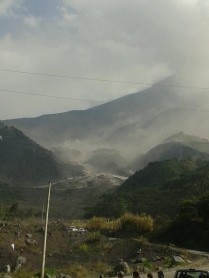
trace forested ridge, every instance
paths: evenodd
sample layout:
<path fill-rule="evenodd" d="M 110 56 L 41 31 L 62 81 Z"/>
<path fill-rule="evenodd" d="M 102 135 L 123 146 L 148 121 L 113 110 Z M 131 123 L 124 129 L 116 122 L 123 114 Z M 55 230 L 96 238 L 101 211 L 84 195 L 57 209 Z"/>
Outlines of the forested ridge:
<path fill-rule="evenodd" d="M 5 181 L 9 183 L 34 183 L 42 181 L 48 182 L 50 180 L 56 180 L 64 177 L 65 175 L 70 174 L 80 173 L 83 168 L 78 166 L 64 163 L 55 158 L 52 152 L 42 147 L 32 140 L 26 136 L 19 130 L 11 126 L 6 126 L 0 123 L 0 175 L 1 181 Z"/>
<path fill-rule="evenodd" d="M 208 224 L 209 216 L 209 162 L 185 160 L 169 160 L 167 161 L 150 163 L 147 167 L 137 172 L 123 183 L 123 184 L 112 193 L 101 196 L 96 206 L 92 210 L 87 212 L 87 215 L 95 215 L 109 217 L 117 217 L 128 211 L 135 214 L 147 213 L 155 219 L 155 225 L 156 229 L 150 234 L 151 239 L 167 243 L 172 242 L 185 247 L 209 248 L 207 241 L 209 228 Z"/>

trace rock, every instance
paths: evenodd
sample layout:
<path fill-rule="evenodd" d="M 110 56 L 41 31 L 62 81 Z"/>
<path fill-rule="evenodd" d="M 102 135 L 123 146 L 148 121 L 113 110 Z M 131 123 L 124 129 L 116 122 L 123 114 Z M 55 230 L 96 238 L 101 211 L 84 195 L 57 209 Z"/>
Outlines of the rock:
<path fill-rule="evenodd" d="M 173 256 L 174 261 L 180 263 L 184 263 L 185 262 L 181 256 Z"/>
<path fill-rule="evenodd" d="M 151 260 L 154 262 L 161 261 L 161 257 L 157 256 L 156 257 L 152 257 Z"/>
<path fill-rule="evenodd" d="M 46 274 L 45 273 L 44 278 L 72 278 L 70 276 L 62 273 L 59 274 L 55 276 L 52 276 L 48 274 Z"/>
<path fill-rule="evenodd" d="M 142 263 L 146 261 L 148 259 L 144 258 L 136 258 L 134 262 L 135 263 Z"/>
<path fill-rule="evenodd" d="M 57 275 L 56 278 L 72 278 L 70 276 L 62 273 L 61 273 Z"/>
<path fill-rule="evenodd" d="M 15 268 L 15 272 L 16 271 L 20 269 L 22 265 L 26 263 L 26 258 L 21 256 L 19 257 L 18 258 L 16 262 Z"/>
<path fill-rule="evenodd" d="M 26 237 L 31 239 L 32 238 L 32 234 L 28 233 L 30 234 L 26 234 Z"/>
<path fill-rule="evenodd" d="M 115 238 L 109 237 L 108 240 L 113 242 L 118 240 L 118 238 Z"/>
<path fill-rule="evenodd" d="M 30 239 L 32 238 L 27 238 L 25 242 L 29 245 L 37 245 L 37 241 L 35 240 Z"/>
<path fill-rule="evenodd" d="M 26 262 L 26 258 L 21 256 L 19 256 L 17 260 L 17 263 L 20 264 L 25 264 Z"/>
<path fill-rule="evenodd" d="M 10 273 L 11 272 L 11 268 L 10 265 L 6 265 L 6 269 L 7 273 Z"/>
<path fill-rule="evenodd" d="M 10 273 L 11 272 L 11 268 L 9 264 L 5 265 L 1 267 L 0 268 L 0 273 L 3 273 L 1 272 L 6 273 Z M 1 276 L 0 275 L 0 277 L 1 277 Z"/>
<path fill-rule="evenodd" d="M 27 238 L 25 242 L 28 244 L 32 244 L 32 240 L 29 238 Z"/>
<path fill-rule="evenodd" d="M 121 259 L 119 263 L 115 266 L 114 271 L 116 273 L 118 273 L 120 271 L 124 272 L 125 274 L 129 274 L 130 272 L 129 266 L 128 266 L 127 262 L 126 262 Z"/>
<path fill-rule="evenodd" d="M 46 274 L 45 273 L 44 278 L 55 278 L 51 276 L 52 275 Z"/>
<path fill-rule="evenodd" d="M 33 240 L 32 243 L 33 245 L 37 245 L 37 241 L 35 240 Z"/>

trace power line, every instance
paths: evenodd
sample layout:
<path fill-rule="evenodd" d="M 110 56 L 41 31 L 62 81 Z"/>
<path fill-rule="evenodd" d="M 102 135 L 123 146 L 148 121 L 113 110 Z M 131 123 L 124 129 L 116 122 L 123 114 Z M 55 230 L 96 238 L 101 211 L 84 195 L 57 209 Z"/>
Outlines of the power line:
<path fill-rule="evenodd" d="M 19 94 L 29 95 L 45 97 L 51 98 L 62 99 L 66 99 L 79 101 L 92 102 L 101 103 L 105 103 L 101 101 L 100 101 L 88 99 L 83 99 L 67 97 L 59 96 L 48 95 L 37 93 L 31 93 L 23 91 L 10 90 L 6 89 L 1 89 L 0 87 L 0 91 L 5 92 Z"/>
<path fill-rule="evenodd" d="M 66 78 L 83 80 L 96 81 L 108 82 L 121 83 L 137 84 L 151 86 L 154 84 L 149 83 L 137 82 L 127 81 L 123 81 L 104 79 L 91 78 L 74 76 L 62 75 L 51 74 L 45 73 L 41 73 L 25 71 L 12 70 L 8 69 L 1 69 L 0 67 L 0 71 L 11 72 L 23 74 L 37 75 L 44 76 L 62 78 Z M 15 90 L 1 89 L 0 87 L 0 92 L 4 92 L 16 94 L 32 95 L 33 96 L 52 98 L 59 99 L 73 100 L 76 101 L 93 102 L 101 104 L 105 103 L 107 101 L 102 101 L 90 99 L 75 98 L 69 97 L 50 95 L 42 94 L 33 92 L 19 91 Z M 205 87 L 185 86 L 181 85 L 161 84 L 157 84 L 158 86 L 173 87 L 183 88 L 188 89 L 192 89 L 209 90 L 209 87 Z M 199 111 L 208 113 L 209 111 L 209 110 L 193 108 L 175 107 L 168 107 L 168 109 L 173 109 L 173 108 L 184 111 Z M 153 106 L 143 106 L 143 108 L 148 108 Z"/>
<path fill-rule="evenodd" d="M 154 84 L 150 84 L 141 82 L 125 81 L 117 80 L 103 79 L 97 78 L 83 77 L 79 76 L 61 75 L 56 74 L 42 73 L 35 72 L 23 71 L 13 70 L 5 69 L 1 69 L 0 67 L 0 71 L 9 72 L 25 74 L 32 75 L 44 76 L 48 77 L 65 78 L 70 79 L 85 80 L 90 81 L 107 82 L 114 83 L 131 84 L 149 85 L 153 85 Z"/>
<path fill-rule="evenodd" d="M 80 80 L 94 81 L 103 82 L 116 83 L 127 84 L 144 85 L 149 86 L 153 86 L 153 84 L 151 83 L 141 82 L 127 81 L 129 80 L 124 81 L 120 80 L 115 80 L 98 78 L 90 77 L 75 76 L 67 75 L 61 75 L 57 74 L 43 73 L 26 71 L 14 70 L 8 69 L 4 69 L 0 68 L 0 71 L 7 72 L 18 73 L 23 74 L 34 75 L 50 77 L 62 78 Z M 176 84 L 158 84 L 160 83 L 156 84 L 159 86 L 166 87 L 174 87 L 188 89 L 194 89 L 205 90 L 209 90 L 209 87 L 204 87 L 192 86 Z"/>
<path fill-rule="evenodd" d="M 31 96 L 42 97 L 59 99 L 63 99 L 76 101 L 93 102 L 101 104 L 107 103 L 104 101 L 102 101 L 90 99 L 85 99 L 68 97 L 60 96 L 48 95 L 37 93 L 31 93 L 24 91 L 18 91 L 14 90 L 2 89 L 0 87 L 0 92 L 6 92 L 16 94 L 33 95 Z M 177 107 L 171 106 L 173 107 L 167 107 L 167 109 L 174 109 L 184 111 L 197 111 L 209 113 L 209 110 L 204 109 L 192 108 Z M 149 106 L 143 105 L 142 109 L 143 108 L 153 108 L 151 107 L 157 108 L 157 106 Z M 107 102 L 109 102 L 108 99 Z"/>

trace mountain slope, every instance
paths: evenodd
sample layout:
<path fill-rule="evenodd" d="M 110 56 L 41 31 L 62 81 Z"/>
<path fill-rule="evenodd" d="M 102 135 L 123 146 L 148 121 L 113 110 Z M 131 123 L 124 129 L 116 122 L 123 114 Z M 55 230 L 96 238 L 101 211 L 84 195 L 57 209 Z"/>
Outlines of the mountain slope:
<path fill-rule="evenodd" d="M 182 161 L 173 159 L 171 160 L 167 160 L 160 162 L 154 162 L 150 163 L 143 169 L 138 171 L 124 182 L 118 190 L 120 191 L 124 191 L 128 192 L 129 191 L 138 190 L 139 188 L 143 188 L 161 186 L 167 182 L 175 178 L 176 179 L 181 178 L 185 173 L 189 173 L 193 171 L 197 168 L 197 165 L 195 161 L 181 160 Z"/>
<path fill-rule="evenodd" d="M 166 88 L 166 90 L 162 90 L 162 87 L 157 85 L 153 87 L 145 90 L 139 93 L 135 93 L 115 100 L 105 104 L 97 106 L 87 110 L 81 111 L 71 111 L 63 113 L 50 115 L 45 115 L 36 118 L 14 119 L 5 121 L 5 123 L 14 125 L 26 134 L 41 144 L 45 145 L 65 142 L 67 140 L 84 140 L 90 138 L 98 139 L 100 136 L 100 140 L 109 141 L 107 138 L 112 136 L 111 134 L 115 133 L 118 129 L 134 123 L 140 120 L 140 122 L 150 120 L 154 117 L 159 114 L 158 109 L 152 108 L 153 104 L 158 105 L 163 109 L 163 103 L 167 105 L 172 103 L 176 96 L 170 88 Z M 170 79 L 165 79 L 169 82 Z"/>
<path fill-rule="evenodd" d="M 50 115 L 45 115 L 35 118 L 6 120 L 5 123 L 13 125 L 21 130 L 28 136 L 43 146 L 52 147 L 65 147 L 67 153 L 68 150 L 82 153 L 79 162 L 84 162 L 92 151 L 103 148 L 108 148 L 118 151 L 121 156 L 126 158 L 126 163 L 130 162 L 136 156 L 149 150 L 170 136 L 181 131 L 187 133 L 209 138 L 208 119 L 208 112 L 201 108 L 205 100 L 203 94 L 190 95 L 185 89 L 182 93 L 182 89 L 175 86 L 177 82 L 176 77 L 170 77 L 155 84 L 151 87 L 140 92 L 131 94 L 101 105 L 82 111 L 71 111 L 63 113 Z M 195 110 L 190 107 L 195 106 Z"/>
<path fill-rule="evenodd" d="M 38 182 L 43 181 L 47 182 L 50 180 L 56 180 L 64 177 L 64 176 L 77 173 L 81 173 L 82 167 L 71 164 L 65 164 L 57 160 L 51 152 L 43 148 L 27 137 L 23 133 L 17 129 L 13 127 L 9 127 L 4 125 L 0 123 L 0 179 L 3 180 L 16 183 L 19 182 Z"/>
<path fill-rule="evenodd" d="M 129 166 L 132 170 L 141 169 L 145 167 L 149 162 L 160 161 L 172 159 L 178 159 L 183 160 L 181 159 L 204 160 L 209 160 L 209 141 L 205 139 L 200 138 L 196 136 L 189 135 L 182 132 L 174 135 L 166 139 L 160 144 L 156 146 L 150 150 L 144 155 L 137 157 Z"/>

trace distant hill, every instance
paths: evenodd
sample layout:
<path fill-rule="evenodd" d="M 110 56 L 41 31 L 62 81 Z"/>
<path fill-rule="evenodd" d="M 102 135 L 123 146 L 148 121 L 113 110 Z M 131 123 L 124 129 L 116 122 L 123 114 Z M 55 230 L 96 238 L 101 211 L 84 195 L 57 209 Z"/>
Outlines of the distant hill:
<path fill-rule="evenodd" d="M 78 111 L 70 111 L 63 113 L 49 115 L 45 115 L 35 118 L 11 119 L 3 122 L 9 125 L 12 125 L 24 132 L 28 136 L 44 147 L 58 149 L 65 149 L 64 153 L 68 156 L 81 153 L 81 155 L 76 156 L 77 162 L 82 163 L 87 161 L 92 152 L 102 149 L 111 149 L 125 159 L 126 164 L 130 163 L 135 157 L 145 153 L 156 146 L 160 144 L 167 138 L 182 131 L 187 134 L 193 134 L 200 137 L 209 138 L 208 119 L 208 112 L 202 108 L 205 104 L 204 94 L 193 94 L 185 88 L 178 87 L 174 85 L 180 82 L 176 76 L 172 76 L 158 82 L 151 87 L 136 93 L 130 94 L 101 105 L 86 110 Z M 196 149 L 197 151 L 204 152 L 204 150 Z M 191 109 L 195 105 L 196 110 Z"/>
<path fill-rule="evenodd" d="M 132 170 L 141 169 L 148 165 L 149 162 L 160 161 L 172 159 L 185 160 L 189 159 L 192 160 L 209 160 L 209 141 L 205 139 L 200 138 L 196 136 L 189 135 L 182 132 L 174 135 L 166 139 L 160 144 L 156 146 L 149 151 L 147 153 L 136 158 L 129 166 Z"/>
<path fill-rule="evenodd" d="M 183 160 L 177 160 L 173 159 L 171 160 L 167 160 L 160 162 L 152 162 L 147 165 L 144 169 L 138 171 L 124 182 L 118 190 L 120 192 L 124 191 L 127 192 L 132 191 L 136 191 L 141 188 L 146 188 L 150 187 L 151 188 L 158 187 L 163 185 L 169 181 L 176 179 L 182 178 L 186 174 L 191 173 L 199 166 L 195 161 Z"/>
<path fill-rule="evenodd" d="M 209 191 L 208 176 L 209 178 L 209 162 L 186 160 L 167 160 L 165 161 L 149 163 L 148 166 L 143 169 L 138 171 L 124 182 L 121 186 L 116 189 L 113 193 L 104 195 L 100 199 L 95 207 L 89 213 L 89 215 L 93 214 L 111 217 L 112 216 L 117 216 L 126 211 L 130 211 L 136 213 L 140 213 L 145 212 L 154 215 L 159 215 L 166 214 L 173 217 L 178 211 L 180 203 L 184 200 L 189 199 L 196 198 L 204 193 Z"/>
<path fill-rule="evenodd" d="M 127 142 L 134 141 L 139 137 L 140 133 L 139 128 L 143 130 L 149 125 L 151 121 L 160 115 L 164 111 L 168 104 L 171 105 L 176 98 L 176 94 L 171 87 L 162 87 L 166 83 L 174 83 L 173 77 L 170 77 L 156 84 L 152 87 L 141 92 L 131 94 L 112 101 L 86 110 L 70 111 L 68 112 L 41 116 L 36 118 L 13 119 L 4 121 L 7 124 L 13 125 L 21 130 L 27 135 L 42 145 L 51 145 L 62 144 L 67 141 L 72 142 L 79 140 L 83 142 L 86 140 L 92 140 L 93 144 L 99 141 L 101 145 L 109 143 L 112 145 L 125 143 L 128 137 L 129 139 Z"/>
<path fill-rule="evenodd" d="M 175 134 L 168 138 L 163 141 L 163 143 L 167 143 L 172 142 L 180 143 L 190 147 L 201 152 L 209 153 L 209 140 L 202 138 L 201 138 L 197 136 L 186 134 L 184 132 L 180 132 L 176 134 Z"/>
<path fill-rule="evenodd" d="M 17 129 L 13 127 L 9 127 L 1 123 L 0 124 L 0 180 L 5 181 L 9 183 L 20 183 L 20 182 L 24 184 L 29 183 L 46 182 L 60 179 L 71 175 L 80 174 L 83 169 L 82 167 L 74 164 L 70 164 L 64 163 L 56 159 L 53 153 L 42 147 L 30 139 Z"/>

